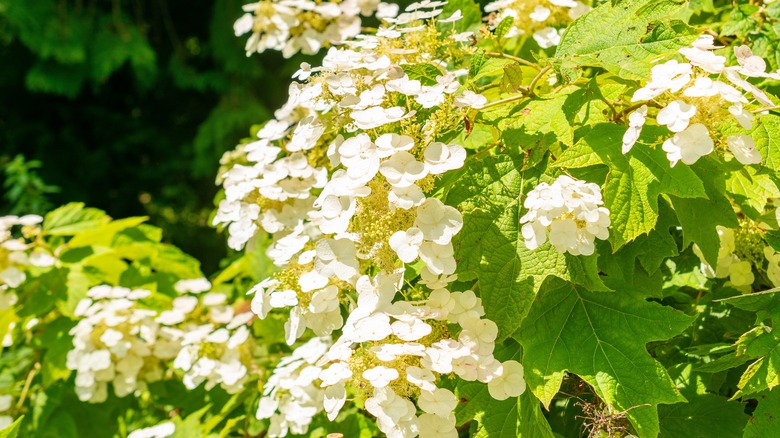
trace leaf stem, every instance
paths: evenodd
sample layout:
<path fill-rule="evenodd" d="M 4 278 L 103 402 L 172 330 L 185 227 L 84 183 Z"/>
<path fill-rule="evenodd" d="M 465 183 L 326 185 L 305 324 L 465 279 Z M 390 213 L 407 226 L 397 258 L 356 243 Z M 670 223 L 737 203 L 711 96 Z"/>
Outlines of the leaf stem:
<path fill-rule="evenodd" d="M 754 113 L 758 113 L 766 111 L 773 111 L 780 110 L 780 106 L 778 105 L 774 105 L 776 106 L 765 107 L 752 110 L 750 112 Z"/>
<path fill-rule="evenodd" d="M 534 63 L 519 57 L 499 52 L 486 52 L 485 56 L 496 58 L 503 58 L 512 60 L 524 65 L 541 70 L 543 68 L 538 64 Z"/>
<path fill-rule="evenodd" d="M 41 366 L 39 362 L 36 362 L 33 367 L 29 372 L 25 382 L 24 386 L 17 403 L 17 409 L 21 408 L 23 405 L 30 388 L 33 379 L 35 375 Z"/>
<path fill-rule="evenodd" d="M 537 97 L 534 90 L 538 82 L 542 77 L 547 72 L 552 68 L 548 65 L 541 69 L 537 75 L 533 78 L 529 86 L 528 87 L 529 93 L 529 97 Z"/>
<path fill-rule="evenodd" d="M 506 98 L 491 102 L 478 109 L 481 112 L 487 109 L 516 101 L 521 100 L 529 96 L 521 92 L 519 95 Z"/>
<path fill-rule="evenodd" d="M 644 105 L 646 105 L 650 107 L 661 108 L 661 105 L 653 101 L 646 101 L 648 102 L 643 102 L 632 105 L 625 108 L 621 111 L 619 113 L 615 114 L 611 121 L 615 121 L 623 118 L 626 114 L 639 108 Z"/>
<path fill-rule="evenodd" d="M 519 95 L 506 98 L 491 102 L 483 106 L 479 111 L 483 111 L 486 109 L 517 101 L 526 98 L 531 98 L 538 97 L 534 91 L 536 85 L 543 75 L 551 69 L 551 66 L 544 66 L 532 80 L 529 86 L 520 88 L 521 93 Z"/>

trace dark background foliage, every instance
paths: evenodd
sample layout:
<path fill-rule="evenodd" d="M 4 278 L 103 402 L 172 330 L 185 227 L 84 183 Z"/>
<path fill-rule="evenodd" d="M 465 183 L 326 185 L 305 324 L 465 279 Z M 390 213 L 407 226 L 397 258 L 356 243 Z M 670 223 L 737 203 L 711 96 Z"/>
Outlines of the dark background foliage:
<path fill-rule="evenodd" d="M 285 100 L 290 77 L 302 59 L 285 60 L 275 51 L 247 58 L 243 49 L 245 38 L 234 37 L 231 23 L 242 14 L 240 0 L 190 0 L 185 2 L 162 0 L 0 0 L 0 166 L 4 171 L 5 187 L 0 206 L 0 214 L 44 213 L 50 207 L 77 200 L 107 211 L 114 218 L 148 214 L 152 223 L 163 228 L 170 241 L 203 262 L 204 272 L 212 273 L 225 253 L 223 237 L 206 228 L 216 189 L 214 182 L 221 154 L 247 135 L 250 125 L 265 121 Z"/>

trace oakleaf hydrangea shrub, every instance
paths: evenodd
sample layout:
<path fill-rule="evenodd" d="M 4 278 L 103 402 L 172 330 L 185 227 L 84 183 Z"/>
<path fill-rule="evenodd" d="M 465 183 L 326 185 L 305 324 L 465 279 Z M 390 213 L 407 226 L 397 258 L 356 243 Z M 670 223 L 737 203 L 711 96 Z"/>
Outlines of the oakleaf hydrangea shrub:
<path fill-rule="evenodd" d="M 234 252 L 217 274 L 206 279 L 195 260 L 163 242 L 159 231 L 139 218 L 113 220 L 97 210 L 72 203 L 45 215 L 0 218 L 0 304 L 4 371 L 0 372 L 0 421 L 12 434 L 35 433 L 49 426 L 90 435 L 90 425 L 59 419 L 93 411 L 92 422 L 118 411 L 96 436 L 351 436 L 426 437 L 491 436 L 608 436 L 613 437 L 772 436 L 778 428 L 777 312 L 780 283 L 780 141 L 778 37 L 779 4 L 773 2 L 561 1 L 438 2 L 428 0 L 401 6 L 373 1 L 262 1 L 236 11 L 235 34 L 247 38 L 248 56 L 274 49 L 287 57 L 309 55 L 291 79 L 287 101 L 221 160 L 217 180 L 221 190 L 212 219 Z"/>

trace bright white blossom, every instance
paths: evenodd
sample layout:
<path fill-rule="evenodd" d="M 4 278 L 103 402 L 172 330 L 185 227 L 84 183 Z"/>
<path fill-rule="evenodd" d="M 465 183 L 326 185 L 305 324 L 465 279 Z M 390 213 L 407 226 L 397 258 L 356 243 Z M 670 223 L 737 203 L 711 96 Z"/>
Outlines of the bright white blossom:
<path fill-rule="evenodd" d="M 656 117 L 657 124 L 666 125 L 671 132 L 680 132 L 687 128 L 690 120 L 696 113 L 696 107 L 688 104 L 680 100 L 675 100 L 659 111 Z"/>
<path fill-rule="evenodd" d="M 760 153 L 756 148 L 755 142 L 751 136 L 745 135 L 741 135 L 739 136 L 729 136 L 727 139 L 727 144 L 729 149 L 734 155 L 739 162 L 746 165 L 761 164 L 762 158 Z"/>
<path fill-rule="evenodd" d="M 629 128 L 625 133 L 622 140 L 622 153 L 627 155 L 636 143 L 640 135 L 645 122 L 648 109 L 647 105 L 643 105 L 630 114 L 628 118 L 629 122 Z"/>
<path fill-rule="evenodd" d="M 610 224 L 609 211 L 604 207 L 600 189 L 596 184 L 575 180 L 567 176 L 559 176 L 553 184 L 541 183 L 528 193 L 523 206 L 529 210 L 519 221 L 523 225 L 521 231 L 527 247 L 533 250 L 544 244 L 548 238 L 558 252 L 568 252 L 574 255 L 591 255 L 595 250 L 594 239 L 605 240 L 609 235 L 608 228 Z"/>
<path fill-rule="evenodd" d="M 663 149 L 666 153 L 672 167 L 681 161 L 685 164 L 690 165 L 696 162 L 701 157 L 707 155 L 713 151 L 714 147 L 714 143 L 710 136 L 706 127 L 700 123 L 696 123 L 677 133 L 671 138 L 666 140 L 663 144 Z"/>
<path fill-rule="evenodd" d="M 491 396 L 498 400 L 503 400 L 512 397 L 516 397 L 522 394 L 526 390 L 526 385 L 523 376 L 523 367 L 519 362 L 511 360 L 501 364 L 501 372 L 499 376 L 488 382 L 488 389 Z"/>

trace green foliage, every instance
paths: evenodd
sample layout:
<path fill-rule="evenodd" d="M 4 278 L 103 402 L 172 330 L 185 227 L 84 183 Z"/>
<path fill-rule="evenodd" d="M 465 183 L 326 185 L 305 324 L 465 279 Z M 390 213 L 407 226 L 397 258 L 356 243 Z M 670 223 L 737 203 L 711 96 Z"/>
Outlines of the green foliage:
<path fill-rule="evenodd" d="M 667 141 L 675 134 L 658 122 L 658 111 L 679 95 L 672 91 L 648 102 L 649 116 L 630 152 L 622 151 L 632 115 L 644 102 L 632 102 L 633 92 L 648 81 L 652 67 L 669 59 L 683 60 L 678 51 L 705 32 L 727 47 L 714 51 L 736 65 L 733 47 L 746 43 L 774 69 L 779 67 L 780 6 L 705 0 L 605 0 L 568 26 L 556 50 L 539 50 L 530 32 L 519 37 L 506 37 L 522 17 L 509 17 L 484 29 L 479 5 L 469 0 L 448 2 L 442 18 L 461 10 L 463 19 L 430 27 L 448 36 L 469 30 L 478 32 L 473 42 L 463 43 L 461 88 L 445 98 L 448 103 L 468 89 L 488 99 L 485 107 L 465 107 L 456 114 L 421 111 L 431 122 L 418 127 L 402 121 L 398 129 L 435 141 L 461 144 L 467 151 L 464 167 L 424 181 L 426 196 L 437 197 L 463 214 L 462 229 L 453 240 L 457 280 L 450 285 L 453 291 L 473 290 L 498 330 L 494 358 L 522 362 L 527 390 L 518 396 L 496 401 L 485 383 L 441 376 L 435 383 L 454 392 L 458 400 L 454 415 L 459 434 L 478 437 L 635 436 L 641 437 L 769 437 L 777 435 L 780 379 L 780 264 L 777 208 L 780 203 L 780 119 L 776 108 L 743 103 L 757 117 L 752 129 L 742 129 L 735 120 L 711 120 L 724 103 L 701 98 L 694 123 L 712 123 L 713 150 L 693 163 L 670 161 Z M 4 159 L 7 210 L 15 214 L 46 213 L 42 226 L 17 226 L 7 232 L 57 259 L 53 265 L 25 264 L 26 280 L 12 290 L 21 303 L 0 310 L 0 340 L 9 335 L 15 342 L 0 354 L 0 393 L 13 395 L 14 422 L 0 437 L 126 436 L 131 430 L 171 421 L 177 437 L 269 436 L 268 422 L 254 417 L 273 367 L 291 351 L 284 338 L 291 325 L 286 312 L 271 313 L 265 321 L 251 324 L 253 372 L 259 379 L 232 396 L 220 388 L 188 390 L 174 370 L 136 394 L 94 405 L 80 402 L 74 392 L 75 374 L 67 364 L 79 304 L 92 286 L 106 284 L 150 290 L 144 309 L 170 309 L 178 280 L 200 278 L 210 270 L 213 290 L 226 293 L 235 312 L 250 308 L 244 293 L 277 271 L 266 251 L 275 241 L 263 232 L 255 236 L 244 252 L 223 259 L 222 242 L 207 246 L 194 231 L 210 222 L 211 181 L 220 154 L 240 139 L 246 126 L 270 117 L 285 91 L 286 79 L 302 58 L 283 63 L 278 57 L 247 61 L 229 26 L 239 12 L 238 3 L 222 0 L 181 8 L 182 19 L 164 1 L 150 6 L 164 23 L 162 33 L 143 10 L 135 11 L 121 3 L 0 1 L 2 51 L 24 60 L 5 73 L 15 97 L 36 110 L 51 102 L 65 119 L 70 105 L 87 115 L 65 120 L 56 136 L 41 128 L 59 117 L 32 120 L 32 108 L 2 119 L 9 150 Z M 609 219 L 609 236 L 599 236 L 593 255 L 562 253 L 549 240 L 531 251 L 521 220 L 533 207 L 526 203 L 531 191 L 562 176 L 598 185 Z M 365 408 L 370 393 L 363 378 L 334 422 L 319 413 L 307 430 L 307 436 L 379 437 L 381 433 Z M 131 189 L 102 195 L 99 207 L 131 199 L 119 215 L 73 201 L 51 211 L 49 203 L 62 185 L 65 199 L 82 199 L 67 179 L 81 176 L 94 185 L 108 175 L 126 180 Z M 402 63 L 403 72 L 426 87 L 435 86 L 446 67 L 423 55 L 424 62 Z M 761 164 L 742 165 L 727 142 L 731 135 L 750 135 L 762 157 Z M 410 285 L 393 299 L 427 299 L 428 290 L 416 285 L 421 264 L 408 264 L 403 280 Z M 79 149 L 85 120 L 102 136 L 116 137 L 109 146 Z M 355 286 L 338 281 L 343 318 L 357 305 Z M 121 111 L 110 113 L 104 100 L 127 86 L 135 91 Z M 752 77 L 749 82 L 772 95 L 780 89 L 773 78 Z M 451 321 L 432 328 L 456 339 L 463 328 Z M 34 131 L 36 154 L 15 155 Z M 201 254 L 167 243 L 168 231 Z M 306 155 L 310 162 L 327 161 L 319 150 Z M 377 263 L 359 274 L 375 275 L 385 268 Z M 24 130 L 15 121 L 27 117 L 33 121 Z M 288 277 L 309 264 L 298 260 Z M 414 105 L 408 95 L 392 105 Z M 568 217 L 578 227 L 591 219 Z M 56 150 L 50 162 L 35 160 Z M 3 246 L 0 264 L 10 261 Z M 66 159 L 78 155 L 78 168 Z M 414 400 L 420 391 L 406 388 Z"/>
<path fill-rule="evenodd" d="M 209 232 L 207 219 L 216 190 L 213 183 L 219 157 L 246 135 L 246 127 L 266 117 L 285 100 L 289 79 L 302 59 L 284 61 L 281 56 L 247 59 L 242 41 L 233 36 L 232 22 L 241 15 L 241 3 L 234 0 L 197 0 L 184 7 L 171 2 L 41 1 L 7 0 L 0 8 L 0 58 L 4 60 L 0 79 L 0 92 L 10 104 L 0 110 L 2 124 L 0 166 L 7 173 L 16 154 L 24 154 L 29 163 L 43 163 L 26 177 L 21 172 L 13 184 L 6 174 L 7 189 L 0 210 L 6 213 L 46 213 L 52 206 L 80 200 L 118 217 L 147 215 L 152 223 L 163 228 L 168 239 L 200 258 L 209 272 L 215 272 L 226 252 L 221 237 Z M 27 200 L 25 207 L 10 198 L 22 191 Z"/>
<path fill-rule="evenodd" d="M 757 116 L 758 122 L 752 134 L 756 141 L 756 147 L 766 159 L 766 166 L 770 169 L 776 171 L 780 170 L 780 137 L 777 132 L 780 132 L 780 116 L 770 114 Z"/>
<path fill-rule="evenodd" d="M 0 438 L 17 438 L 19 431 L 21 423 L 25 417 L 22 416 L 17 419 L 9 426 L 1 430 L 0 431 Z"/>
<path fill-rule="evenodd" d="M 686 3 L 682 1 L 654 0 L 620 1 L 605 2 L 568 27 L 556 51 L 553 62 L 558 64 L 562 75 L 568 80 L 573 80 L 580 76 L 581 67 L 588 66 L 601 67 L 621 77 L 629 79 L 642 79 L 647 77 L 652 65 L 652 61 L 688 45 L 695 40 L 698 32 L 684 23 L 669 19 Z"/>
<path fill-rule="evenodd" d="M 36 170 L 42 166 L 41 162 L 36 160 L 26 161 L 23 155 L 17 155 L 9 162 L 4 164 L 5 180 L 3 184 L 5 191 L 3 197 L 10 207 L 8 214 L 43 214 L 52 207 L 47 195 L 58 192 L 60 188 L 45 183 Z"/>
<path fill-rule="evenodd" d="M 744 431 L 743 438 L 759 438 L 770 437 L 777 432 L 780 419 L 777 414 L 780 410 L 780 398 L 776 392 L 768 391 L 757 395 L 758 404 L 747 426 Z"/>
<path fill-rule="evenodd" d="M 656 404 L 686 401 L 675 389 L 664 368 L 645 351 L 646 342 L 669 339 L 684 330 L 692 321 L 688 316 L 658 305 L 648 303 L 628 291 L 617 291 L 612 293 L 592 292 L 556 279 L 546 281 L 516 337 L 523 346 L 523 360 L 529 387 L 547 407 L 559 389 L 566 371 L 576 374 L 593 386 L 595 393 L 616 412 L 624 412 L 636 429 L 640 437 L 657 435 L 659 430 Z"/>

